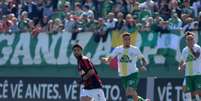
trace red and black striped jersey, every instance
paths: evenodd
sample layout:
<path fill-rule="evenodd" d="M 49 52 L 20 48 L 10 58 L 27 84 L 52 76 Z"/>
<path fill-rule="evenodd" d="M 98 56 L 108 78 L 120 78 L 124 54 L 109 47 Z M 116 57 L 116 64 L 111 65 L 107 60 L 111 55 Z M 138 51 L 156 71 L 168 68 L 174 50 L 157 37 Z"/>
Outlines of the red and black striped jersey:
<path fill-rule="evenodd" d="M 83 81 L 82 82 L 84 85 L 84 89 L 89 89 L 102 88 L 102 83 L 99 76 L 98 75 L 96 70 L 93 64 L 88 57 L 84 56 L 81 57 L 83 58 L 78 59 L 78 71 L 81 77 L 81 78 Z M 92 70 L 90 69 L 94 69 L 95 73 L 90 77 L 88 78 L 90 79 L 84 80 L 83 80 L 83 76 L 87 74 L 89 70 Z"/>

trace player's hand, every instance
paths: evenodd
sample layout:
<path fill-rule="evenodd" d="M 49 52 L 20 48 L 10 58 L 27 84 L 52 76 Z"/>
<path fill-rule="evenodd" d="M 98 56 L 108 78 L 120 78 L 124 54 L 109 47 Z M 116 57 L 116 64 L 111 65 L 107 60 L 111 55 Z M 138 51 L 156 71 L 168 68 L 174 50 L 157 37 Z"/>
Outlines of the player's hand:
<path fill-rule="evenodd" d="M 186 63 L 182 64 L 178 67 L 178 69 L 180 72 L 184 71 L 186 64 Z"/>
<path fill-rule="evenodd" d="M 142 66 L 139 68 L 140 72 L 148 71 L 146 70 L 148 69 L 144 66 Z"/>
<path fill-rule="evenodd" d="M 100 58 L 103 63 L 108 64 L 109 64 L 108 58 L 104 57 L 102 57 Z"/>

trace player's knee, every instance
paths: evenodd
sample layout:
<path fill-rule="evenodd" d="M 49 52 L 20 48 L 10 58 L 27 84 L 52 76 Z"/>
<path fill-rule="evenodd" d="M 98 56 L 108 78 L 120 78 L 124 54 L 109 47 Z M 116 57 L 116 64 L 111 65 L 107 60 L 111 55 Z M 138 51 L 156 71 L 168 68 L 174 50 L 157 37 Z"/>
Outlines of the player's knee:
<path fill-rule="evenodd" d="M 127 101 L 133 101 L 133 97 L 131 96 L 127 96 Z"/>
<path fill-rule="evenodd" d="M 80 101 L 92 101 L 92 98 L 87 96 L 84 96 L 80 98 Z"/>
<path fill-rule="evenodd" d="M 199 90 L 195 91 L 192 93 L 192 96 L 201 95 L 201 91 Z"/>
<path fill-rule="evenodd" d="M 198 90 L 197 93 L 197 95 L 201 96 L 201 90 Z"/>
<path fill-rule="evenodd" d="M 128 89 L 127 87 L 126 94 L 127 96 L 131 96 L 129 95 L 133 96 L 137 96 L 137 93 L 135 89 L 130 87 Z"/>
<path fill-rule="evenodd" d="M 182 91 L 184 92 L 188 91 L 187 90 L 186 86 L 182 86 Z"/>

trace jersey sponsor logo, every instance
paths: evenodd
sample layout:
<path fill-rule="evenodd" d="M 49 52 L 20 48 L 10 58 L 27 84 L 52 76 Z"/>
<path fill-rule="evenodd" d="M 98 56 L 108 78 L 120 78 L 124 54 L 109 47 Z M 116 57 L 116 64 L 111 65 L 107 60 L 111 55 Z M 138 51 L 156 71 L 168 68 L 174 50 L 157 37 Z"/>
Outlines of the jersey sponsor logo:
<path fill-rule="evenodd" d="M 129 63 L 133 61 L 128 57 L 130 56 L 127 55 L 123 55 L 120 60 L 120 62 Z"/>
<path fill-rule="evenodd" d="M 197 59 L 195 58 L 191 55 L 189 54 L 187 57 L 187 62 L 191 62 L 195 60 Z"/>

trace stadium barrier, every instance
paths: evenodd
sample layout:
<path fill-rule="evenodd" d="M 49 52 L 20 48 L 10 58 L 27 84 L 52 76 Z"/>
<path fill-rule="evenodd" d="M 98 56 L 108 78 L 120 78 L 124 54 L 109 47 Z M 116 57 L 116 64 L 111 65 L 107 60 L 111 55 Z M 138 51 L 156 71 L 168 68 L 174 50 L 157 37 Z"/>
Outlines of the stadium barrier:
<path fill-rule="evenodd" d="M 79 82 L 79 78 L 62 78 L 34 77 L 0 77 L 0 101 L 78 101 L 79 99 L 79 92 L 81 87 L 83 87 L 82 85 L 80 86 L 78 82 Z M 183 101 L 184 95 L 182 91 L 182 79 L 178 78 L 166 78 L 162 79 L 154 78 L 149 78 L 145 79 L 141 79 L 138 87 L 138 91 L 139 95 L 145 98 L 153 99 L 150 101 Z M 121 84 L 120 83 L 120 79 L 116 78 L 102 78 L 104 87 L 103 88 L 107 101 L 125 101 L 125 93 Z"/>

